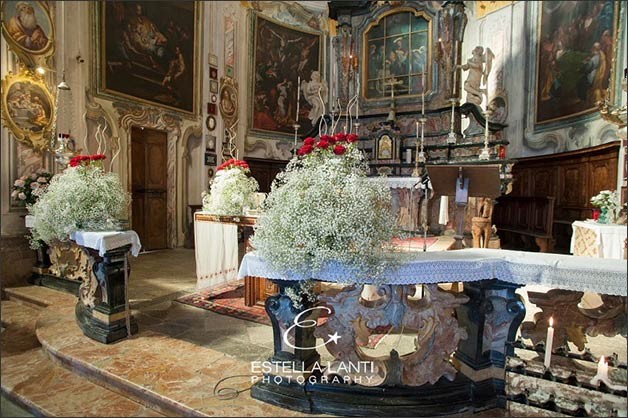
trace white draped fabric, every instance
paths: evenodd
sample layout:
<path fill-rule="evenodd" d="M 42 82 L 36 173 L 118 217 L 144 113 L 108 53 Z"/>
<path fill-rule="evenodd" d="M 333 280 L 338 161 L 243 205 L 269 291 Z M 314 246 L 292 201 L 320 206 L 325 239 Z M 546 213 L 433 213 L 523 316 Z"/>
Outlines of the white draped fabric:
<path fill-rule="evenodd" d="M 238 268 L 238 226 L 234 224 L 207 221 L 195 219 L 195 251 L 197 282 L 197 290 L 212 288 L 216 286 L 230 281 L 236 279 Z"/>
<path fill-rule="evenodd" d="M 386 274 L 386 284 L 407 284 L 465 282 L 496 278 L 504 281 L 523 285 L 538 284 L 553 288 L 595 292 L 605 294 L 627 296 L 627 267 L 624 260 L 601 259 L 591 264 L 591 258 L 547 253 L 486 249 L 465 249 L 453 251 L 412 253 L 412 259 L 401 262 L 398 268 Z M 284 274 L 273 271 L 255 251 L 246 254 L 239 269 L 239 277 L 253 276 L 279 280 L 304 280 L 311 278 L 330 282 L 349 283 L 355 280 L 355 275 L 348 267 L 335 263 L 331 264 L 318 274 Z"/>
<path fill-rule="evenodd" d="M 624 259 L 624 241 L 627 237 L 628 233 L 628 229 L 626 225 L 620 225 L 602 224 L 591 221 L 575 221 L 572 225 L 573 231 L 572 235 L 570 252 L 575 255 L 585 255 L 590 249 L 597 250 L 591 252 L 597 254 L 597 257 L 603 258 Z M 579 228 L 591 230 L 595 234 L 595 238 L 589 243 L 586 238 L 587 234 Z M 586 248 L 592 246 L 594 248 Z"/>
<path fill-rule="evenodd" d="M 70 238 L 80 246 L 99 250 L 100 257 L 104 256 L 107 251 L 122 247 L 127 245 L 131 245 L 131 252 L 133 256 L 137 257 L 141 248 L 139 237 L 135 231 L 129 230 L 125 231 L 77 231 L 71 234 Z"/>

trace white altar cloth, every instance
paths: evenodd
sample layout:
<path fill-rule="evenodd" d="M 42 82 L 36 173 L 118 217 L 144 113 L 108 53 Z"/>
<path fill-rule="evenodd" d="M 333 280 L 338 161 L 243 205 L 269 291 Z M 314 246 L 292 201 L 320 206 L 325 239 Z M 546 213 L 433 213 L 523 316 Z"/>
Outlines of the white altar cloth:
<path fill-rule="evenodd" d="M 108 251 L 113 249 L 122 247 L 131 244 L 131 252 L 133 256 L 137 257 L 141 248 L 139 237 L 135 231 L 131 230 L 126 231 L 77 231 L 71 234 L 70 238 L 78 245 L 98 250 L 101 257 Z"/>
<path fill-rule="evenodd" d="M 412 253 L 412 260 L 403 262 L 397 269 L 387 274 L 386 284 L 415 284 L 457 282 L 468 282 L 494 278 L 504 281 L 522 285 L 535 284 L 556 288 L 623 296 L 627 295 L 627 268 L 625 260 L 601 259 L 592 264 L 590 258 L 556 254 L 490 249 L 466 249 L 453 251 Z M 317 275 L 281 274 L 269 268 L 265 261 L 254 251 L 245 255 L 240 267 L 238 277 L 253 276 L 279 280 L 304 280 L 311 278 L 331 282 L 351 282 L 355 277 L 349 269 L 337 263 L 331 264 Z"/>
<path fill-rule="evenodd" d="M 197 278 L 196 290 L 212 288 L 236 279 L 238 268 L 238 228 L 237 224 L 224 223 L 200 219 L 196 215 L 208 214 L 205 212 L 196 212 L 194 225 L 196 270 Z"/>
<path fill-rule="evenodd" d="M 575 221 L 572 225 L 573 230 L 571 242 L 570 252 L 575 255 L 587 255 L 592 252 L 600 258 L 605 258 L 624 259 L 624 241 L 628 235 L 628 229 L 626 225 L 603 224 L 592 221 Z M 593 242 L 588 242 L 579 229 L 584 228 L 593 231 L 595 238 Z"/>

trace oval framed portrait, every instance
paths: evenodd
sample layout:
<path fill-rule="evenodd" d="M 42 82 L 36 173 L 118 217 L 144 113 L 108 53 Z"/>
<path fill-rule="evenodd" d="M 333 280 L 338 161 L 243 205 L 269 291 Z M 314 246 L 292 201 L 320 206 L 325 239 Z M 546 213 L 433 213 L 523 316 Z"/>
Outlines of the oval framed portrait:
<path fill-rule="evenodd" d="M 216 127 L 216 121 L 215 117 L 211 116 L 208 116 L 206 120 L 206 126 L 209 131 L 213 131 Z"/>
<path fill-rule="evenodd" d="M 2 26 L 2 34 L 7 42 L 10 49 L 15 52 L 18 57 L 29 66 L 33 66 L 54 53 L 55 37 L 55 30 L 48 3 L 41 1 L 3 1 L 0 5 L 0 11 Z"/>
<path fill-rule="evenodd" d="M 237 85 L 233 79 L 223 77 L 221 81 L 221 86 L 219 96 L 219 111 L 227 127 L 231 127 L 237 121 L 238 103 L 238 98 Z"/>
<path fill-rule="evenodd" d="M 43 80 L 26 69 L 22 73 L 15 75 L 9 73 L 2 81 L 2 118 L 16 139 L 32 147 L 37 151 L 44 151 L 49 149 L 51 136 L 53 129 L 55 109 L 54 104 L 54 99 Z"/>

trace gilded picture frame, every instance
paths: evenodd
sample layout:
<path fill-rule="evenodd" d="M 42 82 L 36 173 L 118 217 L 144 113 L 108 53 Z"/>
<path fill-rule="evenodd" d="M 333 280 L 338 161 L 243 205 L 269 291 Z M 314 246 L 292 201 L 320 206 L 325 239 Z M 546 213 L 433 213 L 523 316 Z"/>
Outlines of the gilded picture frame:
<path fill-rule="evenodd" d="M 25 70 L 18 74 L 8 73 L 2 81 L 2 109 L 1 114 L 4 122 L 13 135 L 15 139 L 31 147 L 37 152 L 42 152 L 48 150 L 54 129 L 56 108 L 54 98 L 46 85 L 44 80 L 29 70 Z"/>
<path fill-rule="evenodd" d="M 112 99 L 119 98 L 172 110 L 189 117 L 197 115 L 201 112 L 200 99 L 200 82 L 201 74 L 199 53 L 202 49 L 202 38 L 200 32 L 202 9 L 197 1 L 170 1 L 126 2 L 117 0 L 97 3 L 93 8 L 97 43 L 95 72 L 97 95 Z"/>
<path fill-rule="evenodd" d="M 537 127 L 597 112 L 596 101 L 603 100 L 609 90 L 611 94 L 610 101 L 614 100 L 614 57 L 617 53 L 615 45 L 619 32 L 619 3 L 612 0 L 604 0 L 596 2 L 540 2 L 539 7 L 537 28 L 538 32 L 535 59 L 534 93 L 535 99 L 534 122 Z"/>
<path fill-rule="evenodd" d="M 51 11 L 48 2 L 40 1 L 2 1 L 0 5 L 1 31 L 9 47 L 28 68 L 44 63 L 46 58 L 52 55 L 55 50 L 55 27 Z"/>
<path fill-rule="evenodd" d="M 382 101 L 390 99 L 391 78 L 399 82 L 395 87 L 395 96 L 399 98 L 413 98 L 431 94 L 433 89 L 433 76 L 432 63 L 434 59 L 433 42 L 433 18 L 423 10 L 418 11 L 409 7 L 397 7 L 378 16 L 376 20 L 368 24 L 362 33 L 362 79 L 361 92 L 364 99 L 368 102 Z M 403 16 L 408 16 L 407 28 L 402 23 L 392 21 Z M 395 67 L 393 62 L 399 60 L 399 56 L 405 56 L 404 62 Z M 377 70 L 380 75 L 374 75 Z"/>
<path fill-rule="evenodd" d="M 251 13 L 251 31 L 253 38 L 250 51 L 249 92 L 250 90 L 248 126 L 249 131 L 258 135 L 271 138 L 287 138 L 294 134 L 297 106 L 299 109 L 299 118 L 300 132 L 307 132 L 313 128 L 312 122 L 308 117 L 311 106 L 301 93 L 298 107 L 297 105 L 298 77 L 302 83 L 310 81 L 313 72 L 318 71 L 322 79 L 325 79 L 323 59 L 325 47 L 324 32 L 303 26 L 291 26 L 258 13 Z"/>

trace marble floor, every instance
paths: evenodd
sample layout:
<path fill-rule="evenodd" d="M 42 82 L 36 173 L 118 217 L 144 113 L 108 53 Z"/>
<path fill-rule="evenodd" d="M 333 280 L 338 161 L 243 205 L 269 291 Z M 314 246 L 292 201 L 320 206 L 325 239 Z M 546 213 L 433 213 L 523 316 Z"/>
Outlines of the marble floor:
<path fill-rule="evenodd" d="M 178 249 L 143 254 L 131 261 L 130 302 L 141 332 L 137 336 L 109 345 L 103 345 L 83 336 L 74 319 L 75 298 L 68 294 L 41 287 L 28 286 L 8 291 L 10 300 L 2 301 L 2 322 L 4 330 L 0 341 L 3 401 L 0 405 L 0 415 L 90 416 L 290 416 L 301 415 L 294 411 L 278 408 L 252 399 L 249 394 L 251 361 L 267 359 L 272 353 L 272 327 L 221 315 L 173 301 L 181 295 L 195 290 L 195 267 L 193 250 Z M 225 385 L 242 391 L 236 399 L 220 400 L 213 393 L 214 387 L 224 378 L 230 379 Z M 503 410 L 492 410 L 474 416 L 504 416 Z M 383 342 L 382 349 L 389 344 L 399 344 L 396 337 Z"/>

